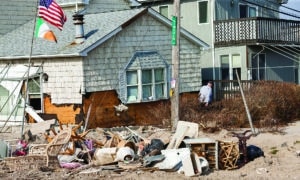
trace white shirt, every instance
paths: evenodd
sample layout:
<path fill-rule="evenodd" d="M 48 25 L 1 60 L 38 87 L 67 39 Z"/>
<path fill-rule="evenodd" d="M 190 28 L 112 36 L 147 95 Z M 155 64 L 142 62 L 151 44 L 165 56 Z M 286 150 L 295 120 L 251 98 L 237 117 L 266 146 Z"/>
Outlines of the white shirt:
<path fill-rule="evenodd" d="M 212 101 L 212 88 L 210 86 L 206 85 L 207 86 L 202 86 L 199 93 L 200 97 L 199 98 L 200 102 L 203 102 L 208 103 Z"/>

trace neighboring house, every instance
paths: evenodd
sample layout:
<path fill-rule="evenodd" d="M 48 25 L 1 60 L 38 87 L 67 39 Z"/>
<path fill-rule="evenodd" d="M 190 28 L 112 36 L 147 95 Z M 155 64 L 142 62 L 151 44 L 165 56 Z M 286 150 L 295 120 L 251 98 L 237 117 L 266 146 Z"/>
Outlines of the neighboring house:
<path fill-rule="evenodd" d="M 300 21 L 296 21 L 279 19 L 279 8 L 286 0 L 281 1 L 275 0 L 264 1 L 258 0 L 181 0 L 180 8 L 181 26 L 189 31 L 204 41 L 212 47 L 209 51 L 205 51 L 200 60 L 201 64 L 203 81 L 214 80 L 236 80 L 236 70 L 241 80 L 269 80 L 289 82 L 300 84 L 300 67 L 299 63 L 300 55 Z M 138 0 L 144 6 L 150 6 L 154 9 L 170 19 L 174 13 L 173 1 L 157 0 Z M 215 91 L 223 90 L 231 86 L 237 86 L 237 83 L 232 84 L 224 83 L 222 84 L 215 84 Z"/>
<path fill-rule="evenodd" d="M 11 124 L 20 124 L 23 116 L 19 109 L 24 107 L 24 98 L 27 96 L 29 105 L 42 114 L 56 114 L 60 123 L 78 123 L 82 118 L 83 112 L 89 115 L 89 127 L 110 127 L 115 125 L 144 124 L 153 124 L 153 113 L 151 107 L 157 107 L 161 103 L 169 103 L 170 76 L 172 68 L 171 21 L 150 8 L 144 8 L 127 10 L 107 11 L 100 13 L 74 14 L 70 4 L 67 4 L 67 16 L 68 20 L 62 31 L 52 28 L 57 38 L 57 43 L 52 42 L 41 39 L 32 38 L 34 24 L 33 20 L 0 37 L 0 42 L 4 45 L 0 49 L 0 78 L 1 106 L 6 110 L 0 112 L 2 125 L 8 118 Z M 181 29 L 180 46 L 180 93 L 197 91 L 201 82 L 201 74 L 200 61 L 203 51 L 208 45 L 184 29 Z M 125 112 L 115 112 L 120 102 L 130 108 Z M 76 7 L 86 6 L 86 13 L 91 2 L 101 2 L 92 0 L 89 2 L 85 2 Z M 28 76 L 28 96 L 24 91 Z M 11 76 L 16 70 L 21 72 L 16 76 Z M 30 68 L 30 76 L 25 72 Z M 77 20 L 74 26 L 72 19 Z"/>

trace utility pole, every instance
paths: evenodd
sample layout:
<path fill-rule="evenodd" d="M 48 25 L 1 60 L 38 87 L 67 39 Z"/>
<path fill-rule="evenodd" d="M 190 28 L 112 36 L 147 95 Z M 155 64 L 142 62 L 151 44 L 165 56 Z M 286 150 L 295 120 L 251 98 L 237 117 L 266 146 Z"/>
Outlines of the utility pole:
<path fill-rule="evenodd" d="M 171 86 L 173 93 L 173 94 L 171 98 L 171 118 L 172 130 L 175 131 L 179 118 L 179 84 L 180 86 L 179 69 L 180 49 L 180 39 L 179 41 L 180 35 L 180 0 L 174 0 L 174 14 L 172 18 L 172 79 Z"/>

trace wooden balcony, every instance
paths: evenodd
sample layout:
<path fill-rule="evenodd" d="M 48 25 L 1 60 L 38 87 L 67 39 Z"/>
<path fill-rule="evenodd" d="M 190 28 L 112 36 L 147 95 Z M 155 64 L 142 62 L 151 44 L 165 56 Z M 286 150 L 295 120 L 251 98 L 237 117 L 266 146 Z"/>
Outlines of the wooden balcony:
<path fill-rule="evenodd" d="M 272 44 L 300 45 L 300 21 L 277 19 L 256 17 L 254 18 L 234 19 L 228 20 L 216 21 L 214 22 L 215 32 L 215 46 L 220 47 L 238 45 L 252 45 L 257 43 Z"/>

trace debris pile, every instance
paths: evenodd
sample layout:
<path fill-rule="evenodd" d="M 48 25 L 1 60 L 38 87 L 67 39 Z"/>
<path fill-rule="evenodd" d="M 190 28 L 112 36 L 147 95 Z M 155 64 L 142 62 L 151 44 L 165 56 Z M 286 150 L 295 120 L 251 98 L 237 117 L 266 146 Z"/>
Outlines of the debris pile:
<path fill-rule="evenodd" d="M 238 168 L 249 160 L 254 159 L 241 159 L 247 151 L 244 147 L 240 147 L 238 142 L 227 141 L 229 142 L 220 141 L 208 138 L 200 138 L 198 132 L 199 128 L 198 124 L 179 120 L 175 134 L 167 130 L 153 127 L 131 127 L 101 128 L 82 130 L 82 124 L 74 125 L 56 125 L 44 130 L 44 134 L 45 143 L 36 144 L 32 139 L 34 135 L 27 131 L 23 139 L 18 141 L 15 147 L 8 144 L 5 145 L 5 156 L 2 161 L 6 164 L 7 171 L 14 171 L 34 169 L 38 169 L 42 171 L 54 171 L 61 168 L 68 169 L 75 173 L 83 173 L 89 169 L 98 167 L 97 171 L 108 170 L 119 172 L 129 170 L 156 170 L 181 173 L 187 176 L 197 176 L 207 174 L 215 170 L 230 169 L 234 169 Z M 255 154 L 256 149 L 252 148 L 250 153 Z M 263 152 L 256 154 L 255 158 L 261 155 L 263 156 Z M 246 139 L 251 137 L 246 135 Z"/>

